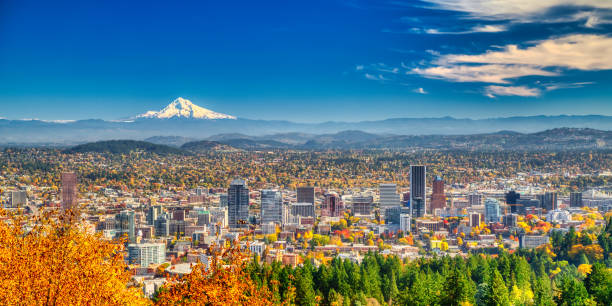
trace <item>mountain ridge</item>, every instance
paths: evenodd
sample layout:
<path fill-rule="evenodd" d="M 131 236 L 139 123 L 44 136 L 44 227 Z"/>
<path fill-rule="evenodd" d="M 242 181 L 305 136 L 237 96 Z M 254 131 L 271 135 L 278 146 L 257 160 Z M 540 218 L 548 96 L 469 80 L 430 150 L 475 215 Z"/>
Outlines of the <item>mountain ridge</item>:
<path fill-rule="evenodd" d="M 29 121 L 0 119 L 0 144 L 45 143 L 73 144 L 115 139 L 136 139 L 143 140 L 150 137 L 167 136 L 176 136 L 194 139 L 205 139 L 214 135 L 238 133 L 255 137 L 265 135 L 295 133 L 290 139 L 305 138 L 309 134 L 331 134 L 343 131 L 355 130 L 373 134 L 410 135 L 464 135 L 512 131 L 522 133 L 530 133 L 562 127 L 577 128 L 589 128 L 608 131 L 612 130 L 612 116 L 596 115 L 565 116 L 530 116 L 481 119 L 457 119 L 448 117 L 434 118 L 396 118 L 377 121 L 310 123 L 300 123 L 278 120 L 254 120 L 245 118 L 210 120 L 177 117 L 168 119 L 144 118 L 128 121 L 108 121 L 97 119 L 88 119 L 61 123 L 36 120 Z"/>

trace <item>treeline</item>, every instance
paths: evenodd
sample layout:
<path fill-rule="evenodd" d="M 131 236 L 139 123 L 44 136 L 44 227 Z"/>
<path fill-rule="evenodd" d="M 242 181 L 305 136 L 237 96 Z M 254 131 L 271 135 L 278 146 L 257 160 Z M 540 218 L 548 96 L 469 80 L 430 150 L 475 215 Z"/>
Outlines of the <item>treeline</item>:
<path fill-rule="evenodd" d="M 315 267 L 307 260 L 304 265 L 294 268 L 277 263 L 262 265 L 254 261 L 248 268 L 253 281 L 271 291 L 276 302 L 287 302 L 299 305 L 366 305 L 374 303 L 394 305 L 609 305 L 612 300 L 612 273 L 609 260 L 599 259 L 592 264 L 578 266 L 565 260 L 558 260 L 544 249 L 532 250 L 521 250 L 512 254 L 503 252 L 496 256 L 473 254 L 466 258 L 460 257 L 423 258 L 412 261 L 403 261 L 394 256 L 384 256 L 377 253 L 368 253 L 360 263 L 336 258 L 329 263 Z M 609 221 L 601 236 L 609 243 L 612 227 Z M 563 242 L 567 237 L 569 242 L 576 233 L 568 233 L 559 246 L 554 247 L 564 248 L 568 245 Z"/>

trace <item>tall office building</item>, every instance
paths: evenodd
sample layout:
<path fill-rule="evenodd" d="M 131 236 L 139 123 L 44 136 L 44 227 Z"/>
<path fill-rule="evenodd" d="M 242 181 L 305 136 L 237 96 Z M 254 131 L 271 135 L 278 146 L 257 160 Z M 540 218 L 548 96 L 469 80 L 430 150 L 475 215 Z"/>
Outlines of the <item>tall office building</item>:
<path fill-rule="evenodd" d="M 249 190 L 245 181 L 245 180 L 240 179 L 233 180 L 228 189 L 228 216 L 229 220 L 228 224 L 230 228 L 248 228 L 249 210 Z"/>
<path fill-rule="evenodd" d="M 538 198 L 540 201 L 541 208 L 546 210 L 549 211 L 557 209 L 557 193 L 555 192 L 546 192 L 546 193 L 542 195 L 538 195 Z"/>
<path fill-rule="evenodd" d="M 27 195 L 26 191 L 20 191 L 22 190 L 18 191 L 11 191 L 10 193 L 11 207 L 15 208 L 27 205 L 28 201 L 27 199 Z"/>
<path fill-rule="evenodd" d="M 315 196 L 314 187 L 304 186 L 297 188 L 297 202 L 300 203 L 310 203 L 314 204 L 315 202 Z"/>
<path fill-rule="evenodd" d="M 392 207 L 396 207 L 401 205 L 401 198 L 397 191 L 397 184 L 379 184 L 379 201 L 381 209 Z"/>
<path fill-rule="evenodd" d="M 335 193 L 327 193 L 326 195 L 325 193 L 325 198 L 322 210 L 322 215 L 324 216 L 337 217 L 341 215 L 343 211 L 343 204 L 341 198 Z"/>
<path fill-rule="evenodd" d="M 155 236 L 158 237 L 164 237 L 170 235 L 170 215 L 166 214 L 161 214 L 163 215 L 158 216 L 153 223 L 153 226 L 155 230 Z"/>
<path fill-rule="evenodd" d="M 146 216 L 148 225 L 154 225 L 154 223 L 162 213 L 162 206 L 158 205 L 151 205 L 149 208 L 149 210 Z"/>
<path fill-rule="evenodd" d="M 411 165 L 410 170 L 410 196 L 411 214 L 413 219 L 415 218 L 424 217 L 427 206 L 426 199 L 426 166 L 420 165 Z"/>
<path fill-rule="evenodd" d="M 282 214 L 281 210 L 282 206 L 282 198 L 280 192 L 273 190 L 261 190 L 261 224 L 265 224 L 273 222 L 281 224 L 282 219 Z"/>
<path fill-rule="evenodd" d="M 444 189 L 444 181 L 441 177 L 437 176 L 434 180 L 432 186 L 433 188 L 431 198 L 430 209 L 432 214 L 435 213 L 436 209 L 442 209 L 446 207 L 446 197 Z"/>
<path fill-rule="evenodd" d="M 469 214 L 469 226 L 472 227 L 479 227 L 481 223 L 481 214 L 477 213 L 478 212 L 474 212 Z"/>
<path fill-rule="evenodd" d="M 469 206 L 479 206 L 483 204 L 483 196 L 480 194 L 473 193 L 468 195 L 468 202 Z"/>
<path fill-rule="evenodd" d="M 128 260 L 130 264 L 138 264 L 142 267 L 146 267 L 152 264 L 160 264 L 166 261 L 166 245 L 163 243 L 146 243 L 142 244 L 128 244 Z"/>
<path fill-rule="evenodd" d="M 164 237 L 170 235 L 170 216 L 167 214 L 161 214 L 154 222 L 155 237 Z"/>
<path fill-rule="evenodd" d="M 352 212 L 356 215 L 370 215 L 372 210 L 373 197 L 371 196 L 359 195 L 354 195 L 352 199 Z"/>
<path fill-rule="evenodd" d="M 314 204 L 310 203 L 293 203 L 291 204 L 290 205 L 290 213 L 292 216 L 311 217 L 315 218 L 315 209 Z"/>
<path fill-rule="evenodd" d="M 499 202 L 495 199 L 491 198 L 487 198 L 485 201 L 485 220 L 487 223 L 492 222 L 499 222 L 501 217 L 500 206 Z"/>
<path fill-rule="evenodd" d="M 118 237 L 127 236 L 130 242 L 136 242 L 135 235 L 135 228 L 134 211 L 128 210 L 124 210 L 115 216 L 116 222 L 116 230 Z"/>
<path fill-rule="evenodd" d="M 517 213 L 523 211 L 521 210 L 522 204 L 517 203 L 520 198 L 520 194 L 516 192 L 512 190 L 505 194 L 505 197 L 507 206 L 510 206 L 511 213 Z"/>
<path fill-rule="evenodd" d="M 571 192 L 570 195 L 570 207 L 581 207 L 583 206 L 582 193 L 583 192 Z"/>
<path fill-rule="evenodd" d="M 404 233 L 409 233 L 411 230 L 411 218 L 410 214 L 400 214 L 400 230 Z"/>
<path fill-rule="evenodd" d="M 76 173 L 63 172 L 61 177 L 62 183 L 62 208 L 65 210 L 73 210 L 77 209 L 77 190 L 78 184 L 77 177 Z"/>

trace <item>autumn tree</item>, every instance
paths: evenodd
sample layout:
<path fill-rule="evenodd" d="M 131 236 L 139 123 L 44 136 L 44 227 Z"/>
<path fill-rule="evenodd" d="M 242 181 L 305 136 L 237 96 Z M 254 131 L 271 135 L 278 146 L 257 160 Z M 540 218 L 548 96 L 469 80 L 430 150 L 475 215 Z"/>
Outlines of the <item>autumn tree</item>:
<path fill-rule="evenodd" d="M 155 304 L 160 305 L 248 305 L 252 306 L 267 305 L 272 304 L 272 294 L 266 287 L 259 288 L 247 272 L 246 267 L 249 257 L 236 246 L 222 251 L 212 251 L 212 262 L 209 268 L 201 263 L 194 264 L 190 273 L 182 277 L 175 276 L 168 279 L 168 283 L 160 289 L 154 298 Z"/>
<path fill-rule="evenodd" d="M 51 213 L 45 212 L 35 218 L 0 210 L 0 247 L 0 305 L 114 305 L 118 304 L 145 305 L 150 302 L 142 296 L 142 291 L 138 288 L 128 286 L 130 276 L 123 258 L 123 244 L 102 239 L 100 235 L 90 233 L 70 214 Z"/>

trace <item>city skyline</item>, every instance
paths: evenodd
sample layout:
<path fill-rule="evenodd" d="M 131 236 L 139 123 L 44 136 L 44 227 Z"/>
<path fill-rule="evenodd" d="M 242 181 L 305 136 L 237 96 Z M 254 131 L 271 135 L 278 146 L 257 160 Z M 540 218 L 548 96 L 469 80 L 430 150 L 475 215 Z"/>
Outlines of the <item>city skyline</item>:
<path fill-rule="evenodd" d="M 183 96 L 208 109 L 242 118 L 304 122 L 322 122 L 330 120 L 352 121 L 426 117 L 484 118 L 533 115 L 584 114 L 612 115 L 610 104 L 612 7 L 606 2 L 587 0 L 576 3 L 565 1 L 513 1 L 492 6 L 484 1 L 444 1 L 438 0 L 381 2 L 347 1 L 317 1 L 306 4 L 276 2 L 260 4 L 243 3 L 237 11 L 234 5 L 219 3 L 184 3 L 178 6 L 148 5 L 136 2 L 121 5 L 65 1 L 51 5 L 11 1 L 2 3 L 2 29 L 0 33 L 0 117 L 11 119 L 37 118 L 42 120 L 119 119 L 162 108 L 176 97 Z"/>

